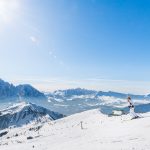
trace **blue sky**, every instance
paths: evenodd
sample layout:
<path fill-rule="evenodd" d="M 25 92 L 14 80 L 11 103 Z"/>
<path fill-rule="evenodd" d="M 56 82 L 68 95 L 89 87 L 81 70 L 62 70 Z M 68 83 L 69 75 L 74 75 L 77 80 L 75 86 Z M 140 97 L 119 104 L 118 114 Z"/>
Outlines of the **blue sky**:
<path fill-rule="evenodd" d="M 0 0 L 0 76 L 1 78 L 16 84 L 23 83 L 30 83 L 41 90 L 50 90 L 79 87 L 102 90 L 106 91 L 110 90 L 122 92 L 137 93 L 150 93 L 150 63 L 149 59 L 150 53 L 150 2 L 147 0 L 113 0 L 41 0 Z"/>

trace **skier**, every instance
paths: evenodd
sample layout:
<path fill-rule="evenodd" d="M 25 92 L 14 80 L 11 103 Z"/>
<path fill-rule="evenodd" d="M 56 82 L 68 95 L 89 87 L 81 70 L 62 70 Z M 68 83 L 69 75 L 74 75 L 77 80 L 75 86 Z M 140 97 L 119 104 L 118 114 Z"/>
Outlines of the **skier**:
<path fill-rule="evenodd" d="M 132 118 L 130 119 L 135 119 L 140 117 L 135 113 L 134 108 L 134 106 L 131 100 L 131 98 L 132 97 L 128 96 L 127 100 L 129 104 L 129 106 L 128 106 L 130 110 L 130 115 Z"/>

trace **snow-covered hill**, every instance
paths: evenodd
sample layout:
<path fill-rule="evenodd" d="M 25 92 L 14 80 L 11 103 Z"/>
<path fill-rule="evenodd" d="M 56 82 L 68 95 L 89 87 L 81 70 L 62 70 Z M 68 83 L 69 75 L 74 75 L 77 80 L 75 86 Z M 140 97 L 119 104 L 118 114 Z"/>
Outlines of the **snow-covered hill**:
<path fill-rule="evenodd" d="M 63 117 L 64 116 L 60 114 L 49 110 L 44 108 L 31 103 L 22 102 L 9 107 L 7 109 L 3 110 L 0 111 L 0 130 L 3 129 L 13 126 L 21 126 L 29 123 L 33 121 L 39 121 L 43 120 L 43 121 L 48 119 L 49 120 L 55 120 Z"/>
<path fill-rule="evenodd" d="M 97 109 L 76 114 L 59 120 L 50 122 L 34 124 L 29 124 L 20 128 L 4 130 L 0 132 L 1 137 L 0 144 L 0 149 L 5 150 L 34 150 L 32 149 L 39 150 L 98 150 L 150 150 L 150 113 L 141 114 L 143 118 L 132 120 L 131 121 L 129 115 L 117 116 L 109 117 L 103 114 Z"/>

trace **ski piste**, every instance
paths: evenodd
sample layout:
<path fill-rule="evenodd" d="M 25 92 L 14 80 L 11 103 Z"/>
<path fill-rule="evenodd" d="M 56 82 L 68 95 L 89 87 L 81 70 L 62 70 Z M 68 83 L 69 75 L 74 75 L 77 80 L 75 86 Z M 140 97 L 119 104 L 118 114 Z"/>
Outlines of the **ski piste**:
<path fill-rule="evenodd" d="M 137 117 L 136 117 L 128 119 L 122 119 L 123 122 L 130 121 L 131 121 L 144 118 L 143 116 L 139 116 Z"/>

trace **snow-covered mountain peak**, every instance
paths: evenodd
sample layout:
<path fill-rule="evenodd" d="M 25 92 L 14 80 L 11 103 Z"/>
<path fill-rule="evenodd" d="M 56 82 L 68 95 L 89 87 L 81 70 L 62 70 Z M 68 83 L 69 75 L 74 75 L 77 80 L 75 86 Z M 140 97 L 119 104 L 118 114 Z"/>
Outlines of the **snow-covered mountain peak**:
<path fill-rule="evenodd" d="M 16 104 L 7 108 L 7 109 L 0 111 L 0 129 L 4 129 L 9 127 L 12 126 L 21 126 L 29 123 L 36 120 L 43 120 L 46 116 L 46 121 L 47 119 L 51 120 L 55 120 L 63 117 L 64 116 L 60 114 L 49 110 L 45 108 L 41 107 L 31 103 L 22 102 L 17 104 Z"/>
<path fill-rule="evenodd" d="M 30 104 L 25 102 L 19 102 L 21 103 L 12 104 L 14 105 L 10 106 L 5 109 L 1 110 L 1 115 L 8 114 L 9 113 L 13 114 L 20 111 L 21 110 L 26 106 Z"/>

